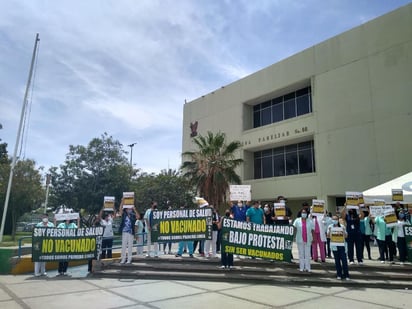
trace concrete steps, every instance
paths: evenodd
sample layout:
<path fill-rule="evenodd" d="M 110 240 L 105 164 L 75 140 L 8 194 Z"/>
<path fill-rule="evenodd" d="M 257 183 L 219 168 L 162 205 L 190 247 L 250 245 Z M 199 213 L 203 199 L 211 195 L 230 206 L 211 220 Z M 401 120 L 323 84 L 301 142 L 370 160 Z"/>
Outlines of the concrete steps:
<path fill-rule="evenodd" d="M 215 281 L 233 282 L 249 284 L 299 285 L 318 286 L 333 286 L 366 287 L 400 289 L 412 289 L 412 265 L 397 265 L 381 264 L 375 260 L 366 265 L 350 265 L 349 271 L 351 280 L 337 280 L 333 259 L 323 263 L 312 263 L 312 273 L 300 272 L 296 263 L 272 262 L 264 260 L 236 259 L 234 270 L 220 269 L 220 259 L 190 258 L 176 258 L 172 256 L 163 256 L 159 258 L 152 258 L 134 257 L 132 264 L 120 264 L 118 259 L 94 261 L 92 277 L 100 278 L 137 279 L 164 280 L 182 280 Z"/>

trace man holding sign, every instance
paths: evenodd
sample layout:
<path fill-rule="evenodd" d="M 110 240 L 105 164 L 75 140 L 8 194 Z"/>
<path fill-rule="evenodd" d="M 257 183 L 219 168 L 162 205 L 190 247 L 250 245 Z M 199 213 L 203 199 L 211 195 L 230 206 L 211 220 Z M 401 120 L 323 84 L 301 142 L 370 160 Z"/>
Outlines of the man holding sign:
<path fill-rule="evenodd" d="M 120 215 L 122 219 L 119 230 L 122 234 L 122 240 L 121 259 L 120 263 L 123 264 L 125 263 L 127 257 L 127 263 L 130 264 L 132 263 L 132 254 L 133 244 L 135 232 L 135 228 L 136 214 L 137 212 L 133 204 L 124 204 L 127 203 L 131 203 L 130 199 L 122 198 L 120 206 Z"/>
<path fill-rule="evenodd" d="M 335 214 L 332 218 L 332 224 L 328 226 L 327 231 L 327 235 L 331 240 L 330 244 L 333 252 L 335 263 L 336 273 L 338 281 L 343 278 L 349 281 L 349 273 L 348 269 L 347 258 L 345 250 L 345 238 L 347 237 L 347 233 L 345 227 L 340 225 L 338 218 Z"/>

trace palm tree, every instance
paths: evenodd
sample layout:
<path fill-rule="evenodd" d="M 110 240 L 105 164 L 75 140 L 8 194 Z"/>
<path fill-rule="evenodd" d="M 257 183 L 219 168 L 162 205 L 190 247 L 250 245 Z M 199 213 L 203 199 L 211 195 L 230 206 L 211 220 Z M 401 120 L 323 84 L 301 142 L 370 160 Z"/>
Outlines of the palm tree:
<path fill-rule="evenodd" d="M 229 184 L 241 184 L 240 176 L 236 174 L 235 170 L 243 161 L 243 159 L 235 158 L 235 152 L 240 149 L 241 145 L 240 141 L 234 141 L 226 144 L 226 137 L 224 133 L 219 132 L 215 134 L 209 131 L 206 136 L 200 135 L 192 139 L 198 148 L 198 151 L 187 151 L 182 154 L 183 157 L 188 157 L 191 159 L 182 163 L 183 176 L 187 177 L 192 185 L 196 188 L 197 193 L 208 201 L 209 203 L 218 207 L 226 200 L 226 194 L 229 188 Z"/>

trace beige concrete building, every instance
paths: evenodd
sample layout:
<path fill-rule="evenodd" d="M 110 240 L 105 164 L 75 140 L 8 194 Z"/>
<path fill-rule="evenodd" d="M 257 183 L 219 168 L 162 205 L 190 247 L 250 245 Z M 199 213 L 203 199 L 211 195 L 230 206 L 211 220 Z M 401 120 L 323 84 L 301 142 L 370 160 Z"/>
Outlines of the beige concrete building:
<path fill-rule="evenodd" d="M 238 156 L 244 159 L 244 164 L 238 172 L 245 184 L 252 184 L 252 199 L 271 200 L 281 194 L 287 196 L 295 214 L 301 202 L 313 198 L 324 199 L 330 211 L 342 204 L 346 191 L 362 191 L 408 172 L 412 171 L 412 3 L 385 15 L 325 41 L 264 69 L 185 104 L 184 110 L 182 151 L 193 150 L 191 124 L 197 122 L 197 134 L 204 134 L 208 131 L 226 133 L 228 140 L 240 140 L 244 146 Z"/>

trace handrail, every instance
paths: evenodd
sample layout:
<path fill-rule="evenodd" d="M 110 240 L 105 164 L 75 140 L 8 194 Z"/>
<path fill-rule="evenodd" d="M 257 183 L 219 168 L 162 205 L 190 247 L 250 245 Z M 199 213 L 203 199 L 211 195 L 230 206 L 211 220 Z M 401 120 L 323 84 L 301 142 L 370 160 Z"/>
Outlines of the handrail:
<path fill-rule="evenodd" d="M 32 238 L 32 236 L 23 236 L 19 238 L 18 241 L 18 256 L 20 259 L 21 255 L 22 247 L 22 243 L 23 239 Z"/>

